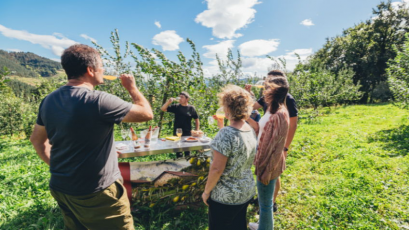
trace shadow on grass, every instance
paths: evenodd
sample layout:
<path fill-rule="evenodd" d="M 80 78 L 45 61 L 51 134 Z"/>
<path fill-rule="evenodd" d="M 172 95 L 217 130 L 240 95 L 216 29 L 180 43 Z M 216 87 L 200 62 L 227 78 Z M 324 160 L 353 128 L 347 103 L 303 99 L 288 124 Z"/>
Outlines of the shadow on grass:
<path fill-rule="evenodd" d="M 201 230 L 207 229 L 208 224 L 207 209 L 204 205 L 200 207 L 181 210 L 168 209 L 168 210 L 149 209 L 137 212 L 133 212 L 135 230 L 155 230 L 160 229 L 167 230 L 171 230 L 175 229 L 182 230 L 194 229 Z M 42 207 L 34 207 L 29 211 L 20 212 L 18 216 L 12 219 L 6 220 L 0 227 L 1 230 L 30 229 L 44 229 L 55 230 L 64 229 L 64 225 L 62 215 L 58 207 L 53 208 L 46 210 Z"/>
<path fill-rule="evenodd" d="M 0 229 L 4 230 L 27 229 L 47 229 L 52 230 L 63 229 L 64 227 L 62 215 L 58 207 L 53 208 L 46 210 L 41 206 L 34 206 L 28 211 L 19 212 L 19 214 L 15 218 L 6 220 L 1 226 L 0 224 Z"/>
<path fill-rule="evenodd" d="M 208 224 L 207 207 L 204 205 L 200 204 L 198 205 L 194 205 L 190 207 L 179 210 L 172 208 L 163 207 L 161 208 L 154 208 L 142 207 L 137 211 L 132 213 L 134 217 L 135 225 L 136 229 L 152 230 L 161 229 L 171 230 L 176 229 L 184 230 L 193 229 L 201 230 L 207 229 Z"/>
<path fill-rule="evenodd" d="M 403 125 L 395 129 L 383 130 L 376 133 L 372 135 L 368 138 L 369 143 L 378 142 L 383 142 L 383 146 L 385 150 L 389 151 L 389 156 L 405 156 L 408 154 L 409 150 L 409 126 L 407 125 Z"/>
<path fill-rule="evenodd" d="M 191 204 L 188 208 L 184 208 L 179 210 L 173 208 L 169 208 L 165 206 L 161 208 L 154 208 L 142 207 L 137 211 L 132 213 L 134 217 L 135 225 L 136 229 L 153 230 L 159 229 L 166 230 L 189 230 L 193 229 L 198 230 L 203 230 L 208 229 L 208 208 L 201 202 L 197 202 L 199 203 Z M 253 222 L 256 220 L 251 218 L 257 214 L 258 209 L 258 205 L 257 200 L 253 200 L 250 204 L 247 211 L 247 222 Z"/>

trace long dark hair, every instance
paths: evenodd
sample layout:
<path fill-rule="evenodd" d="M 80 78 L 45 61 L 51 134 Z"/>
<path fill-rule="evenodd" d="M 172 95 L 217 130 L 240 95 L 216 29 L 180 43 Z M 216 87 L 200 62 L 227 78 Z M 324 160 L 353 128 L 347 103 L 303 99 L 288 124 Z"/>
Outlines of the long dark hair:
<path fill-rule="evenodd" d="M 275 114 L 282 106 L 286 107 L 286 99 L 289 89 L 289 85 L 287 79 L 284 77 L 268 77 L 265 82 L 266 88 L 264 92 L 264 97 L 269 109 L 270 114 Z"/>

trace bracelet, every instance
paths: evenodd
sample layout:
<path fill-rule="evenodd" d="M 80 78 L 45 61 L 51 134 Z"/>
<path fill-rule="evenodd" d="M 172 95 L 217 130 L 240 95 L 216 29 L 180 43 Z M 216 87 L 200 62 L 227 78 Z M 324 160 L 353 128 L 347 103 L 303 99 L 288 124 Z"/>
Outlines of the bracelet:
<path fill-rule="evenodd" d="M 203 194 L 207 195 L 211 195 L 208 193 L 203 192 Z"/>

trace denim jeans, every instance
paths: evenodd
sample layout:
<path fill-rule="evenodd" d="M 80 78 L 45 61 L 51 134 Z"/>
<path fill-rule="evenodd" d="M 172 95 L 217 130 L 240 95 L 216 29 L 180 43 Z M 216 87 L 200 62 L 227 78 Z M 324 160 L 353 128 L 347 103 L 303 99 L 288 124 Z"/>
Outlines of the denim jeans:
<path fill-rule="evenodd" d="M 259 203 L 260 211 L 259 225 L 258 230 L 270 230 L 274 229 L 273 204 L 273 199 L 276 181 L 277 179 L 278 178 L 271 180 L 269 184 L 268 185 L 264 185 L 264 184 L 257 180 L 258 198 Z"/>

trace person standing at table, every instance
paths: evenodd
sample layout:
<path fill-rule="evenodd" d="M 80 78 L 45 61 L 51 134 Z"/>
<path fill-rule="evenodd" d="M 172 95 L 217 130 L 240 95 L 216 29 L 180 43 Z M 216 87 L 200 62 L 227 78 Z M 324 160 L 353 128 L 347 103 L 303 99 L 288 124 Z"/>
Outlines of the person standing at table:
<path fill-rule="evenodd" d="M 189 104 L 190 95 L 186 92 L 181 92 L 179 95 L 180 99 L 179 100 L 179 104 L 170 104 L 177 99 L 171 97 L 161 108 L 162 111 L 167 112 L 174 113 L 174 120 L 173 135 L 176 136 L 176 130 L 181 127 L 182 131 L 182 136 L 191 136 L 192 124 L 192 119 L 196 120 L 195 121 L 195 130 L 199 130 L 200 124 L 198 115 L 194 106 Z M 176 153 L 177 158 L 182 157 L 182 152 Z M 190 151 L 186 151 L 184 154 L 186 157 L 190 155 Z"/>
<path fill-rule="evenodd" d="M 298 111 L 295 99 L 291 94 L 287 93 L 286 100 L 286 107 L 287 107 L 290 119 L 289 129 L 284 149 L 286 157 L 288 154 L 288 152 L 295 134 L 297 128 L 298 118 Z M 273 70 L 268 73 L 267 78 L 265 81 L 268 82 L 272 81 L 272 79 L 277 78 L 287 78 L 284 72 L 280 70 Z M 266 97 L 262 96 L 254 103 L 253 108 L 254 110 L 263 109 L 265 114 L 269 105 L 265 102 L 265 98 Z M 281 187 L 281 181 L 279 177 L 276 181 L 274 196 L 274 212 L 278 211 L 278 207 L 276 202 L 276 198 Z M 246 85 L 245 88 L 248 91 L 253 95 L 255 94 L 251 92 L 251 85 Z"/>
<path fill-rule="evenodd" d="M 119 78 L 122 84 L 132 98 L 133 103 L 126 102 L 116 96 L 93 89 L 104 82 L 103 77 L 104 69 L 98 50 L 85 45 L 77 44 L 66 49 L 61 57 L 61 63 L 68 78 L 68 83 L 46 96 L 40 104 L 37 121 L 30 139 L 39 157 L 50 166 L 51 177 L 50 182 L 50 192 L 57 202 L 63 214 L 65 229 L 134 229 L 133 218 L 130 212 L 130 205 L 118 166 L 118 162 L 114 144 L 114 125 L 123 122 L 138 122 L 149 121 L 154 117 L 149 103 L 136 86 L 134 76 L 127 74 L 122 74 Z"/>

